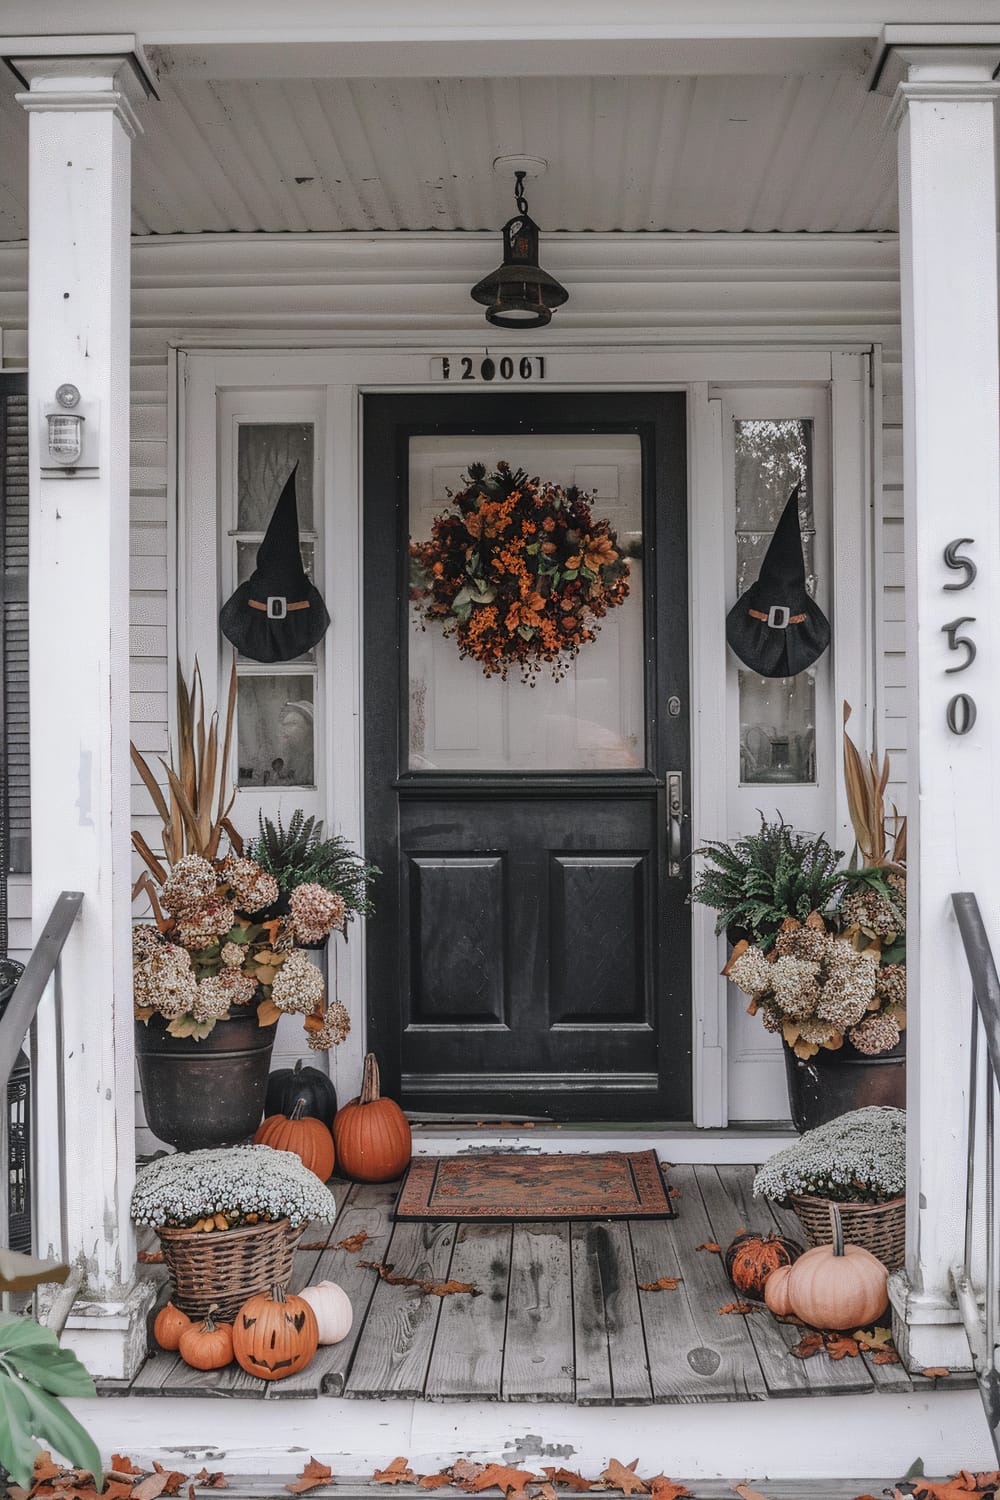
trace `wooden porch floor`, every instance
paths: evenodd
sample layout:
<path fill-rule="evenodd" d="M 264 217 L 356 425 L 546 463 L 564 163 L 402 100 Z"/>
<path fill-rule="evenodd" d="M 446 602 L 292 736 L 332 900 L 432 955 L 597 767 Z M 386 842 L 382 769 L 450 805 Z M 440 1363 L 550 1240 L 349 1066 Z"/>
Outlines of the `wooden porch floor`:
<path fill-rule="evenodd" d="M 345 1342 L 322 1349 L 301 1374 L 269 1385 L 233 1367 L 196 1373 L 175 1355 L 156 1350 L 127 1389 L 130 1394 L 279 1400 L 318 1397 L 559 1402 L 586 1405 L 641 1405 L 910 1391 L 932 1383 L 895 1365 L 876 1365 L 865 1355 L 833 1361 L 824 1353 L 804 1361 L 788 1353 L 801 1331 L 778 1323 L 764 1310 L 745 1316 L 718 1311 L 735 1298 L 718 1254 L 698 1248 L 709 1241 L 727 1245 L 741 1227 L 801 1233 L 793 1215 L 753 1200 L 751 1166 L 672 1167 L 671 1183 L 680 1190 L 677 1219 L 559 1223 L 439 1224 L 394 1223 L 390 1216 L 396 1185 L 367 1186 L 333 1182 L 339 1212 L 333 1227 L 306 1231 L 295 1259 L 292 1288 L 329 1278 L 344 1287 L 355 1309 L 354 1327 Z M 476 1285 L 481 1295 L 438 1296 L 386 1283 L 361 1260 L 390 1262 L 396 1274 L 438 1281 L 453 1279 Z M 681 1277 L 677 1290 L 649 1292 L 638 1287 L 663 1277 Z M 362 1250 L 351 1253 L 336 1244 L 362 1230 L 369 1236 Z M 944 1382 L 951 1389 L 967 1382 L 957 1374 Z"/>

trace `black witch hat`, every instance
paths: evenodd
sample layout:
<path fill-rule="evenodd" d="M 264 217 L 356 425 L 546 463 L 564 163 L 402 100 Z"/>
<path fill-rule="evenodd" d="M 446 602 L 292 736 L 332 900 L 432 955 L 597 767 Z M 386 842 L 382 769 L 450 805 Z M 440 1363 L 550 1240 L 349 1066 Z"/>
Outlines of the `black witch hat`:
<path fill-rule="evenodd" d="M 788 499 L 763 560 L 757 580 L 739 599 L 727 615 L 726 632 L 729 645 L 745 665 L 761 676 L 778 678 L 795 676 L 814 663 L 830 643 L 830 625 L 824 613 L 806 592 L 805 569 L 798 510 L 800 488 L 796 486 Z"/>
<path fill-rule="evenodd" d="M 305 653 L 321 639 L 331 621 L 321 595 L 309 579 L 303 567 L 300 548 L 295 483 L 296 464 L 284 485 L 257 553 L 255 572 L 239 586 L 223 606 L 219 617 L 221 630 L 242 655 L 261 662 L 289 661 Z"/>

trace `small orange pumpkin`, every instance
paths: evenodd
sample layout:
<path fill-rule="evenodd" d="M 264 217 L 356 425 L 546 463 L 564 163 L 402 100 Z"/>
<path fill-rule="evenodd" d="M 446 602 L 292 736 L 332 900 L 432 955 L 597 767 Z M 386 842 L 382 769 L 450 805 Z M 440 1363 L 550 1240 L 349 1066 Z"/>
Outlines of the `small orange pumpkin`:
<path fill-rule="evenodd" d="M 334 1141 L 329 1128 L 320 1120 L 303 1114 L 306 1101 L 301 1097 L 296 1103 L 290 1116 L 279 1114 L 266 1117 L 253 1137 L 256 1144 L 264 1144 L 278 1150 L 290 1151 L 297 1155 L 306 1167 L 313 1172 L 325 1183 L 332 1174 L 336 1158 Z"/>
<path fill-rule="evenodd" d="M 174 1351 L 178 1350 L 181 1334 L 192 1325 L 192 1320 L 169 1300 L 158 1312 L 153 1323 L 153 1335 L 158 1345 L 165 1350 Z"/>
<path fill-rule="evenodd" d="M 193 1368 L 204 1371 L 221 1368 L 231 1363 L 233 1356 L 233 1324 L 217 1322 L 213 1315 L 216 1309 L 214 1304 L 201 1324 L 193 1323 L 181 1333 L 178 1346 L 178 1351 L 182 1360 Z"/>
<path fill-rule="evenodd" d="M 744 1231 L 736 1236 L 725 1252 L 724 1261 L 726 1271 L 733 1286 L 741 1295 L 760 1300 L 764 1298 L 766 1284 L 771 1274 L 779 1267 L 791 1265 L 803 1252 L 803 1246 L 774 1232 L 766 1235 L 750 1231 Z"/>
<path fill-rule="evenodd" d="M 786 1292 L 790 1313 L 817 1329 L 846 1330 L 872 1325 L 884 1312 L 888 1303 L 887 1288 L 888 1271 L 884 1264 L 863 1247 L 844 1243 L 843 1230 L 839 1209 L 833 1203 L 829 1206 L 834 1243 L 814 1247 L 803 1254 L 789 1269 L 783 1287 L 780 1282 L 771 1297 L 767 1296 L 777 1272 L 773 1273 L 765 1289 L 767 1305 L 776 1311 L 773 1301 L 784 1302 Z"/>
<path fill-rule="evenodd" d="M 365 1056 L 361 1095 L 342 1107 L 334 1121 L 334 1141 L 341 1172 L 353 1180 L 374 1183 L 386 1182 L 400 1176 L 410 1161 L 412 1150 L 412 1132 L 406 1116 L 395 1101 L 380 1096 L 379 1068 L 375 1056 L 370 1053 Z"/>
<path fill-rule="evenodd" d="M 266 1380 L 281 1379 L 296 1373 L 307 1365 L 318 1349 L 319 1333 L 315 1314 L 309 1303 L 300 1297 L 287 1294 L 283 1286 L 274 1286 L 270 1293 L 257 1294 L 248 1299 L 238 1311 L 233 1332 L 234 1355 L 240 1366 L 250 1374 Z"/>

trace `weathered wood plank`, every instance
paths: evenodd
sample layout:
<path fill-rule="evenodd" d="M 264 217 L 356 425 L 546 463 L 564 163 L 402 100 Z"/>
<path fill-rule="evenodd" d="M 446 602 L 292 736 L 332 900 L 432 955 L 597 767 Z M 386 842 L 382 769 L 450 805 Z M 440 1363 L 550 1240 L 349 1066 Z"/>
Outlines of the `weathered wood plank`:
<path fill-rule="evenodd" d="M 767 1390 L 744 1316 L 719 1314 L 718 1308 L 734 1298 L 718 1256 L 695 1248 L 714 1237 L 692 1168 L 674 1167 L 671 1172 L 672 1184 L 681 1190 L 676 1221 L 631 1220 L 629 1225 L 638 1283 L 653 1282 L 665 1275 L 684 1278 L 675 1291 L 639 1292 L 653 1398 L 659 1402 L 697 1402 L 759 1399 Z"/>
<path fill-rule="evenodd" d="M 577 1404 L 649 1404 L 652 1398 L 632 1250 L 626 1221 L 574 1223 L 571 1234 L 576 1392 Z"/>
<path fill-rule="evenodd" d="M 803 1363 L 810 1381 L 810 1392 L 815 1395 L 832 1395 L 864 1393 L 875 1389 L 871 1371 L 862 1357 L 833 1361 L 824 1354 L 818 1354 Z M 809 1246 L 802 1227 L 795 1213 L 772 1203 L 767 1205 L 778 1230 Z M 802 1337 L 802 1331 L 795 1326 L 777 1324 L 790 1347 Z"/>
<path fill-rule="evenodd" d="M 426 1396 L 431 1399 L 459 1399 L 500 1400 L 513 1232 L 512 1224 L 468 1224 L 459 1225 L 450 1270 L 450 1278 L 477 1286 L 481 1296 L 453 1295 L 443 1301 L 426 1384 Z"/>
<path fill-rule="evenodd" d="M 373 1296 L 343 1393 L 347 1397 L 361 1398 L 383 1396 L 415 1398 L 422 1397 L 442 1299 L 414 1288 L 394 1286 L 380 1280 Z M 456 1227 L 449 1223 L 396 1223 L 385 1257 L 397 1274 L 429 1280 L 447 1280 Z"/>
<path fill-rule="evenodd" d="M 502 1390 L 504 1400 L 553 1401 L 572 1401 L 574 1397 L 573 1361 L 573 1324 L 569 1223 L 520 1223 L 514 1224 Z"/>
<path fill-rule="evenodd" d="M 765 1202 L 754 1200 L 752 1194 L 753 1169 L 749 1167 L 724 1167 L 696 1167 L 696 1176 L 713 1230 L 712 1239 L 725 1249 L 742 1228 L 768 1234 L 774 1230 L 774 1220 Z M 804 1362 L 789 1354 L 791 1340 L 788 1327 L 780 1324 L 763 1307 L 761 1313 L 748 1318 L 749 1329 L 770 1396 L 805 1395 L 814 1384 L 824 1385 L 822 1377 L 817 1381 L 813 1366 L 820 1366 L 820 1357 Z M 830 1360 L 822 1360 L 823 1365 L 830 1367 Z"/>
<path fill-rule="evenodd" d="M 391 1211 L 398 1183 L 376 1185 L 360 1184 L 353 1186 L 339 1214 L 327 1248 L 316 1257 L 307 1276 L 297 1281 L 297 1287 L 329 1279 L 339 1284 L 351 1300 L 354 1319 L 349 1335 L 337 1345 L 321 1347 L 306 1369 L 284 1380 L 271 1382 L 267 1399 L 287 1399 L 310 1393 L 342 1394 L 346 1375 L 351 1363 L 377 1283 L 372 1271 L 359 1267 L 358 1259 L 382 1260 L 392 1231 Z M 357 1254 L 336 1247 L 337 1243 L 363 1230 L 369 1235 L 363 1247 Z"/>

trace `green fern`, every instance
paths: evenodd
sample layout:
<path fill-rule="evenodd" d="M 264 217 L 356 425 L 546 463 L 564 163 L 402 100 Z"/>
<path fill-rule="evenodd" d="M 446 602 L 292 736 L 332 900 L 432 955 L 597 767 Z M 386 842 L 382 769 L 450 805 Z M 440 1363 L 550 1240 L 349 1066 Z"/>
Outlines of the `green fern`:
<path fill-rule="evenodd" d="M 833 849 L 822 834 L 814 838 L 797 832 L 781 819 L 769 824 L 762 816 L 760 829 L 729 844 L 711 840 L 696 852 L 711 862 L 700 873 L 692 889 L 691 900 L 709 906 L 718 912 L 715 929 L 718 934 L 730 927 L 741 929 L 766 952 L 770 949 L 783 922 L 790 916 L 802 921 L 813 911 L 825 912 L 833 905 L 845 882 L 846 874 L 836 868 L 844 854 Z"/>
<path fill-rule="evenodd" d="M 248 847 L 247 854 L 276 879 L 282 895 L 286 896 L 298 885 L 312 882 L 339 894 L 344 901 L 348 919 L 355 915 L 370 915 L 374 910 L 369 891 L 375 879 L 381 872 L 377 866 L 367 864 L 343 836 L 322 837 L 323 823 L 314 817 L 307 817 L 297 808 L 285 829 L 279 815 L 274 822 L 260 814 L 259 835 Z"/>

